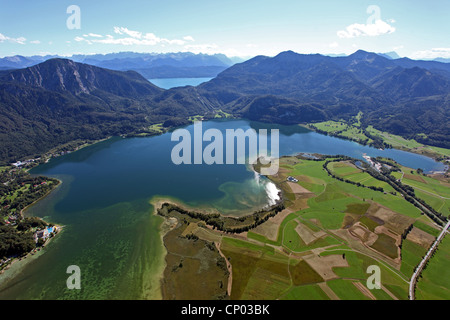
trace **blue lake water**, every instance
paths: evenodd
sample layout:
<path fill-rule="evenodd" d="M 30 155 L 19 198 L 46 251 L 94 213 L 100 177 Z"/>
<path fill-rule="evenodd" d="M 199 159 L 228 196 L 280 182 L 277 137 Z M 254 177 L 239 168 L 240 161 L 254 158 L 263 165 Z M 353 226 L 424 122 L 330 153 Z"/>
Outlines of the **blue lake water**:
<path fill-rule="evenodd" d="M 212 79 L 213 78 L 207 77 L 209 78 L 170 78 L 152 79 L 148 79 L 150 82 L 161 88 L 166 89 L 170 89 L 175 87 L 190 86 L 196 86 L 204 82 L 206 82 Z"/>
<path fill-rule="evenodd" d="M 158 231 L 162 219 L 151 214 L 152 208 L 148 201 L 155 196 L 170 196 L 193 206 L 208 206 L 227 214 L 240 215 L 268 204 L 268 196 L 265 182 L 255 178 L 255 174 L 245 165 L 175 165 L 171 159 L 171 150 L 179 142 L 171 141 L 171 132 L 159 136 L 140 138 L 113 138 L 60 157 L 33 169 L 31 173 L 57 177 L 63 181 L 62 185 L 53 193 L 29 209 L 26 214 L 44 217 L 49 221 L 64 226 L 62 233 L 45 248 L 45 254 L 24 267 L 20 274 L 11 280 L 0 284 L 0 299 L 139 299 L 157 296 L 157 279 L 151 280 L 152 276 L 157 276 L 163 261 L 163 249 Z M 315 133 L 299 126 L 288 126 L 272 125 L 244 120 L 204 121 L 203 130 L 214 128 L 223 133 L 228 129 L 272 129 L 280 129 L 280 155 L 289 155 L 301 152 L 328 154 L 342 154 L 361 159 L 363 155 L 389 157 L 408 167 L 421 168 L 426 171 L 443 169 L 443 164 L 423 156 L 393 149 L 380 150 L 348 141 Z M 68 265 L 78 265 L 82 271 L 82 290 L 68 290 L 66 286 Z M 193 135 L 193 124 L 185 128 Z"/>

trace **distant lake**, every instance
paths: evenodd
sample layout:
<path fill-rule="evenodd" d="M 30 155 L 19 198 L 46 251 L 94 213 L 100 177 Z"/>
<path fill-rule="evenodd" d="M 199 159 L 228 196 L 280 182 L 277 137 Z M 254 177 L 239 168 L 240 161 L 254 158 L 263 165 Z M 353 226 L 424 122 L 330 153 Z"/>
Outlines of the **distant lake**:
<path fill-rule="evenodd" d="M 268 204 L 267 180 L 260 179 L 245 165 L 174 165 L 171 160 L 171 150 L 178 143 L 171 141 L 171 132 L 158 136 L 139 138 L 113 138 L 54 159 L 33 169 L 31 173 L 56 177 L 63 181 L 62 185 L 53 193 L 27 210 L 26 214 L 43 217 L 48 221 L 65 226 L 63 232 L 45 248 L 45 253 L 25 266 L 11 281 L 0 283 L 0 299 L 136 299 L 157 297 L 158 276 L 164 266 L 162 243 L 158 232 L 162 219 L 151 214 L 153 209 L 148 200 L 155 196 L 166 196 L 180 200 L 192 206 L 206 206 L 213 207 L 227 214 L 238 215 Z M 362 155 L 391 157 L 406 166 L 426 170 L 442 170 L 443 164 L 423 156 L 393 149 L 380 150 L 345 140 L 319 134 L 298 126 L 281 126 L 243 120 L 215 121 L 203 122 L 203 131 L 213 127 L 224 133 L 226 129 L 280 129 L 280 155 L 287 155 L 303 152 L 329 154 L 343 154 L 363 160 Z M 81 290 L 70 290 L 66 289 L 67 269 L 72 264 L 81 268 Z M 193 133 L 193 124 L 185 128 Z"/>
<path fill-rule="evenodd" d="M 196 86 L 204 82 L 206 82 L 212 79 L 212 78 L 207 77 L 209 78 L 172 78 L 152 79 L 148 79 L 150 82 L 161 88 L 166 89 L 170 89 L 176 87 L 180 87 L 189 85 L 192 86 Z"/>

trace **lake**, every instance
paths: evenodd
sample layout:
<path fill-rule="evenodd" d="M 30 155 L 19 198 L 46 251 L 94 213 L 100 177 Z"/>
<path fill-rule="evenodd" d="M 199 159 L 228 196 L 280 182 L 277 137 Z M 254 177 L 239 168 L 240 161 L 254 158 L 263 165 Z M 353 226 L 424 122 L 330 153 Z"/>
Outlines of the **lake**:
<path fill-rule="evenodd" d="M 151 214 L 153 209 L 149 202 L 152 197 L 159 196 L 171 197 L 192 206 L 212 207 L 225 214 L 238 216 L 268 204 L 268 180 L 258 177 L 245 165 L 174 165 L 171 160 L 171 150 L 178 142 L 171 141 L 171 132 L 159 136 L 140 138 L 113 138 L 60 157 L 33 169 L 32 173 L 59 178 L 64 183 L 51 194 L 28 210 L 26 214 L 43 217 L 48 221 L 65 226 L 62 232 L 44 249 L 45 253 L 28 261 L 16 276 L 0 284 L 0 299 L 146 299 L 159 298 L 159 276 L 164 266 L 164 249 L 158 232 L 162 219 Z M 398 150 L 380 150 L 348 141 L 315 133 L 299 126 L 271 125 L 243 120 L 216 120 L 203 123 L 203 130 L 214 128 L 223 132 L 227 129 L 280 129 L 280 155 L 288 155 L 301 152 L 329 154 L 343 154 L 360 159 L 364 155 L 389 157 L 406 166 L 431 170 L 442 170 L 444 165 L 426 157 Z M 67 268 L 72 264 L 81 268 L 81 290 L 70 290 L 66 288 Z M 185 128 L 193 134 L 193 124 Z M 19 269 L 21 262 L 12 268 Z"/>
<path fill-rule="evenodd" d="M 206 77 L 208 78 L 167 78 L 153 79 L 149 79 L 147 80 L 159 87 L 165 89 L 170 89 L 176 87 L 189 86 L 196 86 L 200 84 L 208 81 L 212 79 L 211 77 Z"/>

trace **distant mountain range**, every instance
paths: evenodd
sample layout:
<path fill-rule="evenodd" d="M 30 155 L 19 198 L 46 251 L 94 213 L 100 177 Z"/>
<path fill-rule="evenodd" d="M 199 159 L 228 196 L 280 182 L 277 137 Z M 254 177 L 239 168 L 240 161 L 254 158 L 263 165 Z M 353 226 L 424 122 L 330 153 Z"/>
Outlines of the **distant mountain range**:
<path fill-rule="evenodd" d="M 220 109 L 239 117 L 274 123 L 291 124 L 329 120 L 348 119 L 363 111 L 362 124 L 375 126 L 376 128 L 433 145 L 450 148 L 450 64 L 433 61 L 416 61 L 405 58 L 399 59 L 386 58 L 381 55 L 360 50 L 349 56 L 337 57 L 298 54 L 291 51 L 283 52 L 274 57 L 259 56 L 244 62 L 235 64 L 222 72 L 215 78 L 196 87 L 184 87 L 165 90 L 156 87 L 135 71 L 116 71 L 66 59 L 51 59 L 28 68 L 0 71 L 0 163 L 10 162 L 45 152 L 56 146 L 77 139 L 94 139 L 142 130 L 152 124 L 170 120 L 174 123 L 183 123 L 190 115 L 212 115 Z M 132 59 L 132 56 L 117 56 L 117 59 Z M 163 72 L 165 67 L 159 66 Z"/>
<path fill-rule="evenodd" d="M 157 122 L 163 122 L 175 115 L 184 118 L 202 111 L 197 100 L 194 104 L 190 99 L 197 99 L 196 95 L 187 90 L 184 94 L 168 93 L 152 84 L 135 71 L 114 71 L 86 64 L 77 63 L 67 59 L 51 59 L 39 64 L 23 69 L 0 72 L 0 163 L 6 163 L 22 158 L 41 154 L 57 146 L 77 139 L 90 140 L 100 139 L 112 135 L 118 135 L 131 132 Z"/>
<path fill-rule="evenodd" d="M 196 54 L 187 52 L 158 54 L 150 53 L 121 52 L 120 53 L 85 55 L 74 55 L 68 58 L 71 60 L 113 70 L 124 71 L 133 70 L 138 72 L 148 79 L 153 78 L 208 77 L 214 77 L 219 73 L 235 63 L 243 61 L 236 58 L 231 59 L 222 54 L 209 55 L 205 54 Z M 15 69 L 19 69 L 29 67 L 43 62 L 50 59 L 67 57 L 51 56 L 33 56 L 29 57 L 19 56 L 6 57 L 0 59 L 0 70 Z"/>
<path fill-rule="evenodd" d="M 197 87 L 198 92 L 208 99 L 215 107 L 250 119 L 289 124 L 332 119 L 348 118 L 355 115 L 360 111 L 364 112 L 363 123 L 373 125 L 377 128 L 430 144 L 450 148 L 450 107 L 450 64 L 431 61 L 415 61 L 407 58 L 397 59 L 389 59 L 376 54 L 360 50 L 346 57 L 332 57 L 320 55 L 302 55 L 287 50 L 272 58 L 259 56 L 231 67 L 220 74 L 214 79 Z"/>

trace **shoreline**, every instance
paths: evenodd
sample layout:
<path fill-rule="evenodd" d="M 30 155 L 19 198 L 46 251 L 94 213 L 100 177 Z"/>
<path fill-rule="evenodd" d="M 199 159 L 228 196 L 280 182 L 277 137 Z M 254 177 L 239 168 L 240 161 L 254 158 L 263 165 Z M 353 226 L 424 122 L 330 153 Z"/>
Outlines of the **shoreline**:
<path fill-rule="evenodd" d="M 163 220 L 162 221 L 159 226 L 159 230 L 158 230 L 161 243 L 162 254 L 161 255 L 161 261 L 158 269 L 157 275 L 151 275 L 153 282 L 157 281 L 158 285 L 158 294 L 157 298 L 160 300 L 165 300 L 163 286 L 164 277 L 164 273 L 167 266 L 166 258 L 168 254 L 166 246 L 164 242 L 164 238 L 168 232 L 172 230 L 174 226 L 175 221 L 170 222 L 170 219 L 163 217 L 159 216 L 157 212 L 162 206 L 163 204 L 171 201 L 171 199 L 165 199 L 162 197 L 153 197 L 148 201 L 153 208 L 152 216 L 159 217 Z M 156 292 L 153 294 L 156 295 Z M 178 223 L 178 221 L 175 222 Z"/>
<path fill-rule="evenodd" d="M 27 265 L 43 254 L 45 250 L 43 250 L 53 239 L 63 231 L 64 226 L 56 224 L 46 221 L 40 217 L 36 217 L 47 224 L 52 224 L 56 231 L 54 236 L 48 238 L 42 247 L 35 247 L 35 248 L 29 252 L 19 257 L 9 258 L 12 259 L 2 266 L 0 273 L 0 286 L 5 282 L 14 277 L 16 272 L 18 272 Z M 48 196 L 62 185 L 63 181 L 59 179 L 53 178 L 52 179 L 58 180 L 58 184 L 41 197 L 42 198 L 37 199 L 19 211 L 20 216 L 22 221 L 26 216 L 26 211 L 34 205 Z M 12 268 L 20 262 L 22 262 L 18 268 Z"/>
<path fill-rule="evenodd" d="M 162 220 L 159 226 L 159 230 L 162 249 L 162 259 L 155 268 L 156 273 L 147 275 L 147 279 L 153 284 L 159 281 L 159 295 L 157 290 L 152 290 L 151 294 L 147 295 L 153 299 L 164 299 L 162 292 L 162 287 L 160 283 L 164 276 L 164 271 L 167 265 L 165 260 L 167 255 L 167 251 L 164 242 L 164 238 L 167 233 L 172 230 L 173 223 L 171 224 L 168 218 L 161 217 Z M 153 215 L 158 216 L 157 211 L 162 205 L 164 203 L 170 203 L 186 210 L 192 210 L 209 214 L 220 213 L 217 209 L 201 206 L 197 207 L 188 205 L 182 201 L 169 196 L 154 196 L 148 201 L 153 207 Z M 42 248 L 32 256 L 29 252 L 23 259 L 17 261 L 17 258 L 10 262 L 5 268 L 0 271 L 0 285 L 16 276 L 21 269 L 39 257 L 40 255 L 46 253 Z M 26 216 L 26 211 L 41 200 L 43 200 L 62 185 L 63 181 L 58 178 L 59 183 L 55 187 L 40 198 L 23 208 L 20 213 L 21 217 Z M 109 137 L 95 142 L 86 144 L 74 151 L 74 152 L 91 145 L 111 139 L 113 137 Z M 3 274 L 10 269 L 15 262 L 15 266 L 11 277 L 3 279 Z M 52 239 L 57 235 L 47 240 L 44 247 L 48 245 Z M 63 231 L 63 226 L 58 226 L 60 228 L 57 234 L 61 231 Z M 276 183 L 269 179 L 275 186 L 279 189 Z M 23 262 L 17 267 L 18 261 Z M 416 153 L 411 151 L 407 152 Z M 345 138 L 337 137 L 343 139 Z M 308 130 L 315 131 L 310 129 Z"/>
<path fill-rule="evenodd" d="M 53 237 L 48 238 L 43 246 L 39 248 L 35 248 L 31 251 L 19 257 L 14 257 L 4 265 L 0 271 L 0 285 L 15 277 L 17 272 L 46 252 L 43 249 L 64 229 L 63 225 L 54 224 L 47 221 L 40 217 L 36 217 L 48 224 L 52 224 L 57 231 Z M 20 210 L 20 216 L 22 221 L 26 216 L 26 211 L 39 202 L 47 197 L 63 185 L 63 180 L 56 178 L 42 175 L 42 177 L 54 179 L 58 181 L 58 184 L 41 197 Z M 88 142 L 76 147 L 77 148 L 71 152 L 75 152 L 89 146 L 111 139 L 113 137 L 111 136 L 105 138 L 93 141 L 94 142 L 88 143 Z M 29 171 L 41 164 L 49 163 L 47 162 L 54 158 L 47 155 L 53 151 L 49 151 L 41 157 L 46 159 L 45 161 L 29 168 L 23 168 L 30 176 L 34 176 Z M 18 267 L 14 268 L 19 262 L 23 262 Z M 58 148 L 56 146 L 53 150 Z"/>
<path fill-rule="evenodd" d="M 410 148 L 402 146 L 391 146 L 393 147 L 388 149 L 393 149 L 407 152 L 427 157 L 445 165 L 446 169 L 445 173 L 450 173 L 450 164 L 446 163 L 446 159 L 440 160 L 438 159 L 443 158 L 449 158 L 444 155 L 440 154 L 436 152 L 420 152 L 415 148 Z M 348 137 L 339 135 L 333 135 L 327 134 L 320 132 L 314 127 L 309 127 L 309 125 L 314 125 L 314 123 L 309 123 L 303 124 L 297 124 L 301 127 L 307 129 L 316 133 L 333 137 L 349 141 L 352 141 L 362 145 L 362 144 Z M 434 146 L 422 144 L 424 148 L 425 147 L 434 147 Z M 374 148 L 376 148 L 368 144 L 367 146 Z M 444 149 L 446 148 L 441 148 Z"/>
<path fill-rule="evenodd" d="M 104 138 L 92 141 L 93 142 L 86 142 L 76 147 L 68 153 L 72 153 L 101 142 L 106 141 L 112 138 L 114 136 L 109 136 Z M 57 152 L 57 149 L 60 148 L 65 145 L 76 142 L 78 140 L 73 140 L 75 141 L 70 141 L 62 145 L 56 147 L 52 149 L 45 153 L 45 154 L 41 157 L 46 159 L 43 163 L 47 163 L 53 158 L 57 158 L 61 156 L 61 155 L 55 156 L 57 157 L 53 157 L 50 155 L 54 153 L 52 152 Z M 33 168 L 28 168 L 27 171 L 31 170 Z"/>
<path fill-rule="evenodd" d="M 168 251 L 164 240 L 165 236 L 171 231 L 178 225 L 179 221 L 176 217 L 172 217 L 162 216 L 158 214 L 158 210 L 162 208 L 164 204 L 170 204 L 187 211 L 191 211 L 193 210 L 200 213 L 209 214 L 221 214 L 216 210 L 211 210 L 199 209 L 187 205 L 180 200 L 173 198 L 169 196 L 153 196 L 149 201 L 153 208 L 152 216 L 161 217 L 162 221 L 159 228 L 159 233 L 160 239 L 162 246 L 163 252 L 161 256 L 162 260 L 158 271 L 158 275 L 154 275 L 154 279 L 158 279 L 159 283 L 159 290 L 162 300 L 165 299 L 164 295 L 163 282 L 165 278 L 164 276 L 167 265 L 166 259 L 168 255 Z M 256 213 L 250 213 L 245 216 L 252 216 Z M 284 202 L 283 196 L 279 201 Z M 278 188 L 275 183 L 274 184 L 278 190 Z M 230 289 L 232 284 L 229 284 Z M 229 218 L 235 218 L 234 216 Z"/>
<path fill-rule="evenodd" d="M 25 217 L 26 211 L 34 205 L 38 203 L 40 201 L 44 199 L 59 188 L 63 183 L 63 181 L 59 179 L 51 177 L 53 179 L 57 180 L 58 182 L 58 184 L 41 197 L 42 198 L 37 199 L 25 207 L 20 211 L 20 215 L 23 220 Z M 38 218 L 47 223 L 43 218 L 38 217 Z"/>
<path fill-rule="evenodd" d="M 26 254 L 19 257 L 12 258 L 6 265 L 4 265 L 0 271 L 0 287 L 4 284 L 16 277 L 21 270 L 31 263 L 37 259 L 46 252 L 46 248 L 60 233 L 64 231 L 64 226 L 60 225 L 53 224 L 53 226 L 58 231 L 51 237 L 47 238 L 46 242 L 40 247 L 34 249 Z"/>

